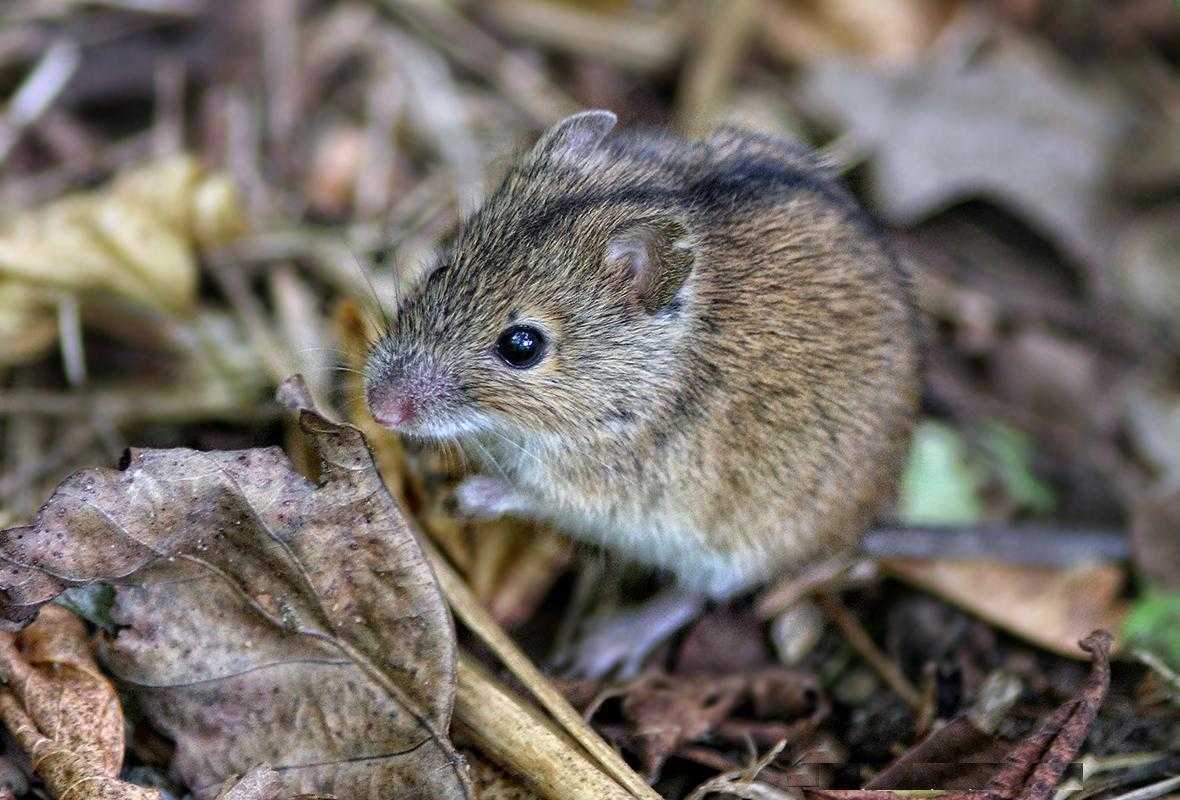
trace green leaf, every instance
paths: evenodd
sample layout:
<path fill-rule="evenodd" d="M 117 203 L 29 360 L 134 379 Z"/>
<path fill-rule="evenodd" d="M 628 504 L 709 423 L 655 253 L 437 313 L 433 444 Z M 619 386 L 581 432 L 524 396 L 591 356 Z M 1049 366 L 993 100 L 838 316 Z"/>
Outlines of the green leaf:
<path fill-rule="evenodd" d="M 1124 637 L 1130 647 L 1148 650 L 1162 659 L 1173 669 L 1180 670 L 1180 591 L 1149 590 L 1134 603 L 1124 622 Z"/>
<path fill-rule="evenodd" d="M 988 421 L 981 430 L 980 443 L 990 458 L 992 468 L 1019 510 L 1043 516 L 1051 513 L 1056 507 L 1057 499 L 1053 489 L 1036 475 L 1031 466 L 1034 454 L 1033 440 L 1024 432 L 999 421 Z"/>
<path fill-rule="evenodd" d="M 912 525 L 950 525 L 976 523 L 982 518 L 983 508 L 979 494 L 984 478 L 980 467 L 969 462 L 966 446 L 960 434 L 953 428 L 941 422 L 926 421 L 919 424 L 915 432 L 908 465 L 903 476 L 898 510 L 903 522 Z"/>

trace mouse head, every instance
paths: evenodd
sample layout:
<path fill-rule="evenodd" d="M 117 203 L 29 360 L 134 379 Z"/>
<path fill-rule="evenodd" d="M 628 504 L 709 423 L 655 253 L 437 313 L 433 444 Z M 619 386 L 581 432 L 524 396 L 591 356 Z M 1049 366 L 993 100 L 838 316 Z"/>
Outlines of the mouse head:
<path fill-rule="evenodd" d="M 375 344 L 366 366 L 366 396 L 375 418 L 387 427 L 431 438 L 447 438 L 489 430 L 522 441 L 568 444 L 633 428 L 672 394 L 689 327 L 695 253 L 693 238 L 681 211 L 667 193 L 638 190 L 634 177 L 617 168 L 603 141 L 616 123 L 610 111 L 591 111 L 568 118 L 550 129 L 462 230 L 453 249 L 400 305 L 384 336 Z"/>

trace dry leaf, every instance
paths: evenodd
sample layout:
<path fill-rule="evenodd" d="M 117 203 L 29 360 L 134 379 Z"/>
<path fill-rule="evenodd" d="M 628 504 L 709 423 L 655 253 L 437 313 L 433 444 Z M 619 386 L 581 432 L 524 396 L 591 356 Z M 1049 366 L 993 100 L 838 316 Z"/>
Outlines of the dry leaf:
<path fill-rule="evenodd" d="M 742 699 L 745 680 L 740 676 L 692 678 L 677 678 L 661 674 L 652 674 L 640 678 L 629 688 L 623 702 L 623 713 L 628 722 L 631 737 L 638 747 L 644 775 L 651 781 L 657 777 L 664 762 L 684 744 L 698 740 L 729 715 Z"/>
<path fill-rule="evenodd" d="M 225 781 L 219 789 L 213 800 L 280 800 L 282 793 L 282 784 L 277 772 L 267 765 L 260 765 L 252 769 L 244 775 L 231 777 Z"/>
<path fill-rule="evenodd" d="M 1125 578 L 1124 569 L 1115 565 L 1085 566 L 1070 570 L 979 561 L 937 561 L 917 559 L 887 559 L 881 565 L 890 574 L 976 614 L 985 620 L 1051 651 L 1075 658 L 1086 658 L 1086 653 L 1076 643 L 1086 634 L 1096 629 L 1119 630 L 1128 605 L 1119 597 Z"/>
<path fill-rule="evenodd" d="M 296 800 L 318 798 L 333 800 L 330 795 L 285 795 L 282 777 L 268 765 L 259 765 L 240 777 L 235 776 L 224 781 L 213 800 L 288 800 Z"/>
<path fill-rule="evenodd" d="M 1107 186 L 1108 169 L 1132 118 L 1131 106 L 1108 86 L 1077 81 L 1066 64 L 1048 49 L 1013 34 L 984 40 L 969 25 L 957 30 L 946 46 L 913 68 L 889 72 L 850 62 L 826 61 L 812 69 L 801 85 L 800 102 L 807 113 L 829 121 L 868 146 L 871 202 L 891 223 L 907 226 L 965 198 L 987 198 L 1023 216 L 1031 225 L 1096 274 L 1107 268 L 1121 213 Z"/>
<path fill-rule="evenodd" d="M 176 742 L 175 770 L 199 798 L 212 796 L 226 777 L 265 762 L 276 765 L 286 794 L 321 791 L 342 798 L 471 798 L 465 765 L 447 738 L 454 696 L 455 643 L 452 623 L 429 566 L 377 472 L 360 432 L 303 410 L 299 424 L 322 461 L 318 486 L 297 474 L 279 448 L 203 453 L 185 449 L 128 451 L 119 468 L 77 472 L 47 501 L 34 524 L 0 532 L 0 556 L 11 566 L 4 572 L 8 618 L 19 618 L 64 585 L 101 581 L 117 585 L 112 618 L 123 628 L 103 646 L 104 665 L 133 691 L 151 722 Z"/>
<path fill-rule="evenodd" d="M 1044 719 L 1035 731 L 1009 749 L 1000 768 L 993 774 L 985 789 L 976 790 L 953 790 L 941 794 L 942 800 L 1047 800 L 1054 795 L 1054 790 L 1071 761 L 1077 756 L 1091 729 L 1110 682 L 1109 656 L 1112 640 L 1106 631 L 1095 631 L 1078 643 L 1078 649 L 1092 657 L 1092 667 L 1088 679 L 1073 697 Z M 826 800 L 894 800 L 909 793 L 887 789 L 871 788 L 852 790 L 806 789 L 808 795 Z M 908 789 L 924 789 L 930 787 L 904 787 Z"/>
<path fill-rule="evenodd" d="M 226 176 L 206 171 L 194 157 L 177 156 L 125 173 L 104 189 L 71 195 L 10 219 L 0 232 L 0 365 L 18 363 L 39 355 L 53 341 L 46 331 L 56 324 L 54 317 L 59 293 L 111 293 L 175 313 L 188 312 L 195 304 L 197 289 L 196 247 L 222 243 L 239 233 L 243 224 L 234 186 Z"/>
<path fill-rule="evenodd" d="M 63 608 L 51 605 L 44 607 L 29 626 L 17 634 L 0 633 L 0 670 L 6 685 L 0 692 L 0 718 L 25 752 L 51 795 L 60 799 L 79 796 L 125 800 L 149 800 L 160 797 L 158 791 L 117 780 L 124 753 L 124 718 L 114 686 L 100 671 L 90 652 L 87 632 L 81 620 Z"/>

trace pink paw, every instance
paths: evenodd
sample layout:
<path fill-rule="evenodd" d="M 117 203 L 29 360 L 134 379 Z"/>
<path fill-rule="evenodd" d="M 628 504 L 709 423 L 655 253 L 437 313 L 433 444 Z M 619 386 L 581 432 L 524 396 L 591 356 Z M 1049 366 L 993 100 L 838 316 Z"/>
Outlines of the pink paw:
<path fill-rule="evenodd" d="M 523 499 L 516 489 L 505 481 L 485 476 L 472 476 L 462 481 L 455 491 L 454 495 L 459 513 L 467 517 L 478 519 L 490 519 L 523 510 L 525 506 Z"/>

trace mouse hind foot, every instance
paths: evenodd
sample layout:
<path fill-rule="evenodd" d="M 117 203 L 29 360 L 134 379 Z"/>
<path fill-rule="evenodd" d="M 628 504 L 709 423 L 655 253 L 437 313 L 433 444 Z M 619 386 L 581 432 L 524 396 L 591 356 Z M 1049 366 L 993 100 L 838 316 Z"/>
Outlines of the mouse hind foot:
<path fill-rule="evenodd" d="M 620 679 L 630 678 L 639 673 L 645 662 L 655 649 L 699 616 L 706 604 L 706 597 L 698 592 L 676 588 L 665 590 L 642 604 L 588 620 L 580 636 L 567 648 L 552 659 L 553 669 L 568 675 L 596 679 L 611 676 Z"/>

